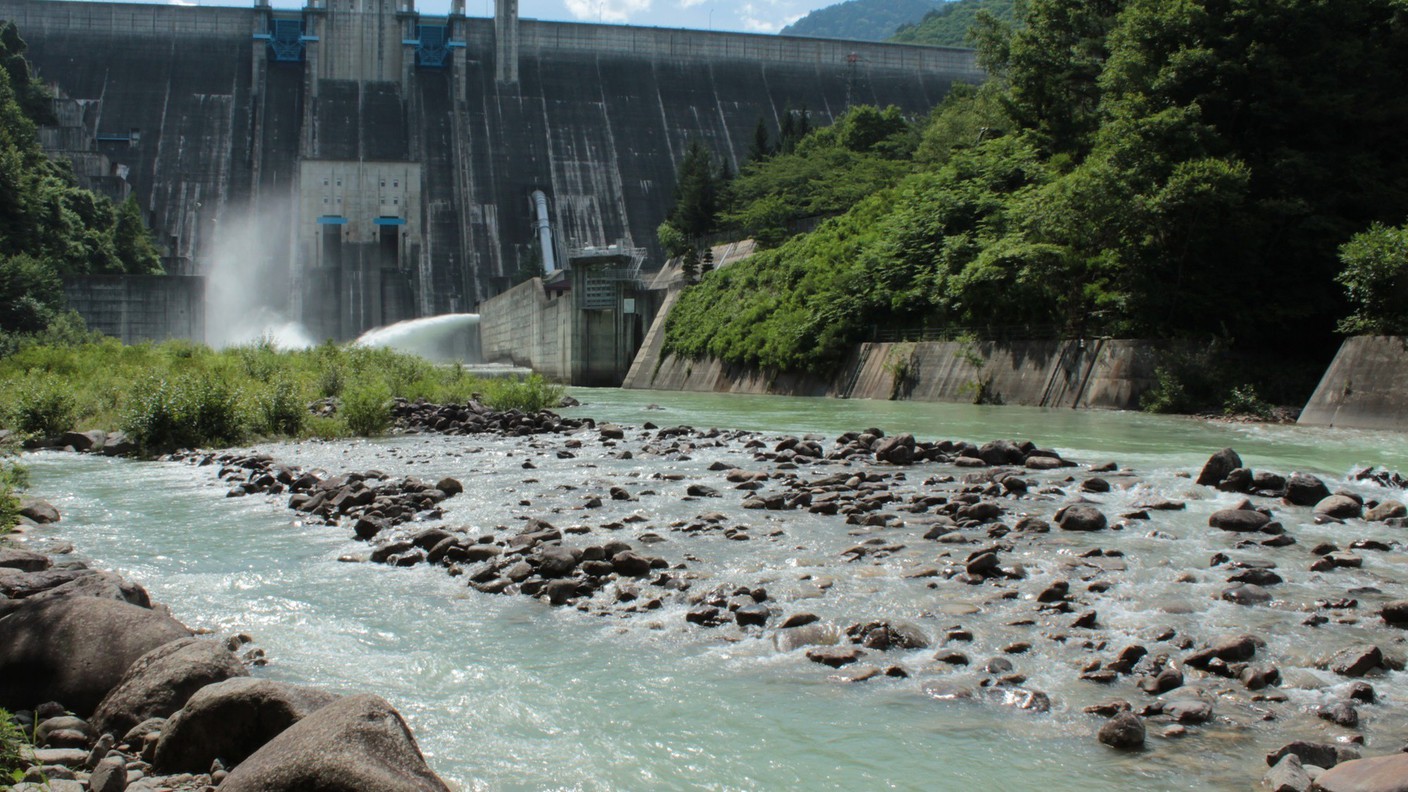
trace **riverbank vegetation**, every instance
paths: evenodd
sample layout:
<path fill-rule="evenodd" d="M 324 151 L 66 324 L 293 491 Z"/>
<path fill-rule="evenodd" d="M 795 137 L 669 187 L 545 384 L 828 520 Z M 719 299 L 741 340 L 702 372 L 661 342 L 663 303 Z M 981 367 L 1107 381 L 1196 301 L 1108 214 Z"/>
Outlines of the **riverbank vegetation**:
<path fill-rule="evenodd" d="M 974 35 L 989 83 L 955 89 L 928 119 L 915 123 L 872 108 L 857 108 L 799 144 L 794 155 L 755 160 L 743 168 L 719 217 L 773 247 L 709 276 L 683 294 L 667 326 L 666 349 L 685 357 L 714 356 L 728 363 L 825 373 L 858 341 L 926 329 L 964 327 L 981 336 L 1042 335 L 1138 337 L 1210 345 L 1258 359 L 1269 373 L 1285 360 L 1310 360 L 1322 368 L 1334 350 L 1336 323 L 1350 311 L 1337 275 L 1354 296 L 1369 274 L 1340 276 L 1339 247 L 1375 224 L 1396 225 L 1408 214 L 1408 164 L 1400 140 L 1408 115 L 1398 82 L 1408 66 L 1408 10 L 1390 0 L 1361 0 L 1331 4 L 1299 0 L 1163 3 L 1154 0 L 1030 0 L 1012 25 L 985 13 Z M 845 210 L 801 237 L 780 230 L 802 210 L 826 212 L 831 190 Z M 1223 389 L 1254 384 L 1269 398 L 1304 398 L 1314 380 L 1295 384 L 1287 397 L 1255 378 L 1223 383 Z"/>
<path fill-rule="evenodd" d="M 160 257 L 134 198 L 116 205 L 108 198 L 79 187 L 69 163 L 50 160 L 40 146 L 37 126 L 54 122 L 51 94 L 31 74 L 25 56 L 26 46 L 13 22 L 0 21 L 0 307 L 0 353 L 14 348 L 20 336 L 47 333 L 70 335 L 82 322 L 65 307 L 62 277 L 98 273 L 156 274 L 162 272 Z"/>
<path fill-rule="evenodd" d="M 441 367 L 415 356 L 392 351 L 325 344 L 309 350 L 283 351 L 266 342 L 219 351 L 184 342 L 124 346 L 111 339 L 68 346 L 30 345 L 0 361 L 0 424 L 27 437 L 52 439 L 69 430 L 122 430 L 144 453 L 160 453 L 180 448 L 229 446 L 256 439 L 363 436 L 380 434 L 390 426 L 392 398 L 461 404 L 477 396 L 488 407 L 531 411 L 558 405 L 563 389 L 534 376 L 525 380 L 478 378 L 459 366 Z"/>

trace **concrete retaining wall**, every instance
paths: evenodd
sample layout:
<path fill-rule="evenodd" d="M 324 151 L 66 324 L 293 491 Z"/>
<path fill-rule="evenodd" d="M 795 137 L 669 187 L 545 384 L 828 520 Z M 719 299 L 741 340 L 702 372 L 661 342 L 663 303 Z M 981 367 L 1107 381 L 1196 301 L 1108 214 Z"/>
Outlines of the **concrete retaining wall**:
<path fill-rule="evenodd" d="M 480 305 L 480 339 L 481 355 L 486 362 L 511 364 L 532 369 L 550 380 L 564 382 L 571 378 L 571 363 L 567 355 L 571 330 L 571 302 L 568 296 L 555 296 L 544 293 L 541 279 L 534 278 Z"/>
<path fill-rule="evenodd" d="M 1345 341 L 1297 421 L 1304 425 L 1375 429 L 1408 430 L 1408 337 L 1366 336 L 1350 338 Z"/>
<path fill-rule="evenodd" d="M 1121 409 L 1137 409 L 1139 396 L 1154 385 L 1155 345 L 1135 340 L 1036 341 L 964 343 L 959 342 L 871 343 L 859 345 L 832 381 L 805 375 L 768 372 L 723 364 L 713 359 L 693 361 L 658 354 L 664 335 L 654 326 L 623 387 L 649 389 L 950 402 L 972 402 L 981 398 L 988 402 L 1034 406 Z"/>
<path fill-rule="evenodd" d="M 89 328 L 129 343 L 183 339 L 199 342 L 205 341 L 205 278 L 197 276 L 91 275 L 66 279 L 64 290 L 69 306 L 83 317 Z"/>

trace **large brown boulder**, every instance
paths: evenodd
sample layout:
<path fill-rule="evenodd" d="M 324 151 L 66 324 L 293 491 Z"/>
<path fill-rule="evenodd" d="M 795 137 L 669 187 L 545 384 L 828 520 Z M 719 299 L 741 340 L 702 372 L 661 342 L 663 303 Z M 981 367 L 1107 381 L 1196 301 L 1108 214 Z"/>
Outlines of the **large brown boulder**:
<path fill-rule="evenodd" d="M 385 700 L 371 694 L 346 698 L 327 706 L 289 728 L 234 769 L 219 788 L 224 792 L 436 792 L 448 792 L 448 787 L 429 769 L 405 721 Z"/>
<path fill-rule="evenodd" d="M 244 760 L 286 729 L 312 713 L 338 699 L 336 694 L 312 688 L 250 677 L 237 677 L 205 686 L 194 693 L 180 710 L 169 719 L 157 745 L 153 764 L 161 772 L 205 772 L 218 757 L 228 768 Z"/>
<path fill-rule="evenodd" d="M 79 577 L 32 595 L 31 599 L 38 600 L 77 596 L 92 597 L 124 601 L 145 608 L 150 608 L 152 604 L 148 592 L 140 585 L 127 580 L 114 573 L 100 570 L 85 573 Z"/>
<path fill-rule="evenodd" d="M 182 708 L 191 696 L 205 686 L 234 677 L 248 676 L 248 671 L 231 651 L 213 640 L 190 637 L 171 642 L 149 652 L 133 663 L 119 684 L 103 700 L 91 719 L 100 732 L 112 733 L 120 737 L 133 727 L 150 718 L 166 718 Z"/>
<path fill-rule="evenodd" d="M 1316 779 L 1313 789 L 1323 792 L 1408 792 L 1408 754 L 1399 753 L 1386 756 L 1374 757 L 1345 762 L 1322 774 Z"/>
<path fill-rule="evenodd" d="M 92 712 L 107 694 L 120 683 L 129 667 L 144 654 L 171 641 L 190 636 L 191 631 L 168 615 L 117 600 L 82 597 L 67 597 L 20 604 L 0 619 L 0 706 L 9 709 L 28 709 L 43 702 L 57 701 L 82 716 Z"/>

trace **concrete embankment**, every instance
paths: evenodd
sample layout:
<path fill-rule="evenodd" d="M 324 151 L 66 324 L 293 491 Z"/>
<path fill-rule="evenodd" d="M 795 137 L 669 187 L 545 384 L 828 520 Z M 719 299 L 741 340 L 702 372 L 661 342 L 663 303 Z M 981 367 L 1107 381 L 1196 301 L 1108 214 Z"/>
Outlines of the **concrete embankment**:
<path fill-rule="evenodd" d="M 1408 338 L 1393 336 L 1364 336 L 1346 339 L 1297 421 L 1303 425 L 1374 429 L 1408 429 Z"/>
<path fill-rule="evenodd" d="M 1155 346 L 1147 341 L 1097 339 L 1060 341 L 867 343 L 858 345 L 833 379 L 733 366 L 714 359 L 690 360 L 663 354 L 663 323 L 668 311 L 662 309 L 622 387 L 626 388 L 672 390 L 952 402 L 985 402 L 1033 406 L 1126 409 L 1137 408 L 1139 397 L 1155 383 Z"/>

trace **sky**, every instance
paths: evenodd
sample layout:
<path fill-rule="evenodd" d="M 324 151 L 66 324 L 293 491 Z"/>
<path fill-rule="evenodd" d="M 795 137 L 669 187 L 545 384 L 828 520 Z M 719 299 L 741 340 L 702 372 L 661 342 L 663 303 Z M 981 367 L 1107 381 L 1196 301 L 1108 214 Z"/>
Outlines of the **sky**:
<path fill-rule="evenodd" d="M 520 0 L 520 17 L 558 21 L 576 21 L 761 33 L 775 33 L 813 10 L 835 4 L 841 0 Z M 448 13 L 450 0 L 417 0 L 416 7 L 422 13 L 436 15 Z M 467 16 L 492 16 L 493 0 L 465 0 Z M 243 5 L 239 0 L 168 0 L 181 5 Z M 278 8 L 296 8 L 305 4 L 299 0 L 272 0 L 271 4 Z"/>

